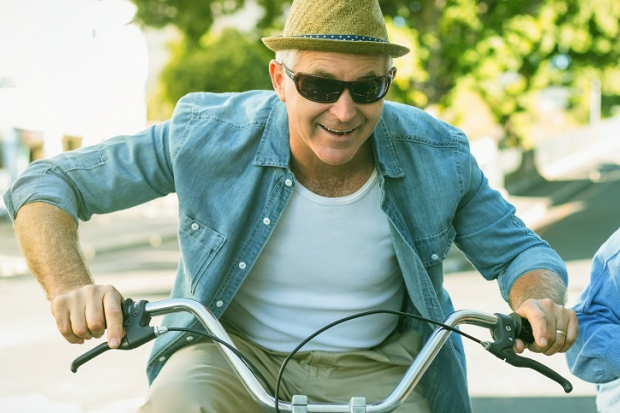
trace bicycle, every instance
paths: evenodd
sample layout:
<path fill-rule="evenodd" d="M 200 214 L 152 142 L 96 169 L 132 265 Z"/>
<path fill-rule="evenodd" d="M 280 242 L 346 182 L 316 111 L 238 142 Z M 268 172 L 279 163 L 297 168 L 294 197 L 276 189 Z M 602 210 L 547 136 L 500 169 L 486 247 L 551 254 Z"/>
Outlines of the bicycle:
<path fill-rule="evenodd" d="M 515 313 L 509 315 L 497 313 L 492 314 L 474 310 L 459 310 L 451 314 L 441 323 L 413 315 L 390 311 L 386 312 L 417 318 L 438 326 L 422 348 L 404 375 L 400 382 L 387 398 L 378 403 L 367 405 L 364 397 L 352 397 L 348 404 L 309 403 L 306 395 L 295 395 L 290 402 L 278 399 L 278 389 L 287 361 L 308 341 L 325 330 L 347 320 L 384 311 L 375 311 L 363 313 L 337 321 L 316 332 L 301 343 L 284 362 L 281 368 L 275 391 L 269 385 L 255 368 L 234 346 L 226 330 L 213 314 L 202 304 L 194 300 L 177 298 L 151 302 L 126 299 L 123 305 L 125 335 L 118 350 L 129 350 L 134 349 L 170 331 L 190 331 L 210 337 L 219 345 L 220 349 L 253 398 L 264 410 L 271 412 L 310 413 L 314 412 L 329 413 L 388 413 L 394 411 L 404 400 L 417 384 L 453 331 L 481 344 L 486 350 L 515 367 L 530 368 L 559 383 L 567 394 L 572 390 L 572 384 L 558 373 L 537 361 L 515 354 L 513 350 L 514 340 L 519 338 L 528 343 L 534 342 L 529 322 Z M 150 325 L 152 317 L 182 311 L 190 312 L 199 320 L 208 332 L 171 327 Z M 110 349 L 107 343 L 102 343 L 74 360 L 70 368 L 75 374 L 80 366 Z M 490 330 L 493 341 L 482 341 L 455 328 L 462 324 L 469 324 Z M 271 394 L 261 385 L 260 380 L 264 382 Z"/>

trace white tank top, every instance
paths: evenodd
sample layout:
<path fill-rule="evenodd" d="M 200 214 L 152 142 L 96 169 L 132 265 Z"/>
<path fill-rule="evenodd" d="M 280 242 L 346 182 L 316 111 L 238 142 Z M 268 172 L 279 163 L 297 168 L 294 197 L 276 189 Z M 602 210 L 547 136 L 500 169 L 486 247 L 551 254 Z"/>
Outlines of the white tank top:
<path fill-rule="evenodd" d="M 223 317 L 246 334 L 253 341 L 262 346 L 275 351 L 289 352 L 308 336 L 325 325 L 341 318 L 365 311 L 377 309 L 401 310 L 403 296 L 403 281 L 394 251 L 387 217 L 380 208 L 380 189 L 376 170 L 368 182 L 354 194 L 345 197 L 333 198 L 318 196 L 297 183 L 291 200 L 274 232 Z M 372 347 L 380 343 L 395 329 L 398 319 L 393 315 L 379 314 L 352 320 L 326 331 L 308 343 L 302 350 L 347 351 Z"/>

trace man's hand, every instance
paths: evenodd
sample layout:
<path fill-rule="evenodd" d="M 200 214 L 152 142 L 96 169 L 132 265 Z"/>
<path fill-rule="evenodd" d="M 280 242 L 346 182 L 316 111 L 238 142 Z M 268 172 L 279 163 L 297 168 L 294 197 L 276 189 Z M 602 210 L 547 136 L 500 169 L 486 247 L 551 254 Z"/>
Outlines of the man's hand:
<path fill-rule="evenodd" d="M 56 206 L 41 202 L 23 205 L 19 210 L 15 222 L 15 231 L 22 250 L 30 269 L 44 289 L 51 304 L 51 310 L 60 333 L 71 343 L 82 343 L 88 339 L 102 337 L 107 326 L 108 334 L 107 338 L 110 348 L 117 348 L 123 336 L 122 295 L 112 286 L 95 285 L 81 251 L 78 236 L 77 224 L 71 216 Z"/>
<path fill-rule="evenodd" d="M 572 346 L 576 339 L 578 330 L 578 323 L 575 312 L 564 307 L 566 292 L 566 286 L 558 275 L 548 270 L 534 270 L 523 275 L 514 283 L 510 292 L 510 303 L 512 308 L 521 316 L 527 319 L 531 324 L 535 342 L 526 346 L 521 340 L 516 340 L 514 348 L 515 352 L 522 353 L 526 347 L 530 350 L 548 355 L 566 351 Z"/>
<path fill-rule="evenodd" d="M 101 338 L 107 327 L 107 341 L 110 348 L 117 348 L 120 344 L 121 340 L 124 335 L 122 307 L 123 297 L 113 286 L 91 285 L 86 285 L 54 297 L 51 301 L 51 310 L 56 322 L 58 329 L 68 342 L 80 344 L 92 338 Z"/>
<path fill-rule="evenodd" d="M 574 311 L 566 308 L 559 304 L 555 304 L 550 298 L 543 299 L 528 299 L 515 311 L 521 316 L 527 319 L 531 324 L 535 342 L 526 346 L 521 340 L 516 340 L 515 349 L 516 353 L 522 353 L 526 347 L 531 351 L 550 355 L 560 352 L 565 352 L 572 346 L 576 339 L 578 331 L 578 323 L 576 315 Z"/>

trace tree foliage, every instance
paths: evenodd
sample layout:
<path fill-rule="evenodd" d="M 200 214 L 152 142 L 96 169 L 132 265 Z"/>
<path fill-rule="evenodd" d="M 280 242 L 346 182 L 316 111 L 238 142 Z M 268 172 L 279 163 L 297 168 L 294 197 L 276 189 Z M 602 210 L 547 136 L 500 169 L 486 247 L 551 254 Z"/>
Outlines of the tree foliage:
<path fill-rule="evenodd" d="M 186 45 L 195 46 L 205 34 L 209 32 L 215 20 L 220 17 L 232 14 L 242 9 L 246 4 L 245 0 L 130 0 L 138 7 L 135 20 L 145 25 L 158 28 L 162 28 L 168 25 L 174 25 L 184 34 Z M 291 2 L 290 0 L 256 0 L 257 5 L 261 7 L 263 11 L 262 17 L 258 19 L 256 26 L 257 33 L 261 33 L 283 17 L 283 13 Z"/>
<path fill-rule="evenodd" d="M 228 28 L 217 34 L 205 34 L 196 47 L 189 49 L 182 42 L 173 46 L 173 52 L 171 61 L 163 71 L 161 75 L 161 81 L 165 86 L 165 96 L 169 102 L 175 102 L 189 92 L 196 91 L 221 92 L 236 92 L 257 89 L 271 89 L 271 82 L 268 71 L 268 63 L 273 57 L 273 53 L 261 45 L 259 40 L 243 34 L 233 28 Z"/>
<path fill-rule="evenodd" d="M 149 117 L 160 119 L 169 117 L 177 100 L 186 94 L 194 91 L 229 92 L 272 88 L 268 72 L 268 63 L 274 54 L 260 42 L 260 36 L 268 32 L 273 24 L 282 26 L 285 11 L 290 2 L 286 0 L 256 0 L 263 10 L 263 16 L 258 19 L 255 30 L 249 33 L 243 33 L 231 28 L 213 34 L 211 29 L 214 22 L 219 18 L 240 10 L 245 4 L 245 0 L 131 0 L 138 8 L 134 21 L 146 26 L 160 28 L 172 25 L 180 32 L 181 38 L 170 44 L 171 58 L 161 73 L 158 85 L 148 98 L 148 107 Z"/>
<path fill-rule="evenodd" d="M 386 14 L 393 17 L 396 32 L 409 37 L 415 54 L 416 66 L 424 69 L 396 84 L 402 99 L 408 103 L 424 106 L 434 104 L 446 107 L 450 105 L 460 87 L 472 88 L 481 95 L 499 123 L 505 128 L 507 140 L 513 144 L 522 143 L 527 132 L 526 125 L 536 118 L 538 93 L 551 86 L 563 87 L 570 92 L 569 109 L 581 120 L 587 117 L 590 82 L 596 79 L 601 80 L 604 109 L 608 114 L 615 97 L 620 95 L 620 29 L 620 2 L 601 0 L 427 0 L 413 1 L 403 7 L 401 1 L 383 0 L 381 4 Z"/>
<path fill-rule="evenodd" d="M 391 40 L 412 48 L 412 54 L 396 60 L 399 71 L 390 95 L 392 99 L 422 107 L 451 108 L 463 89 L 474 91 L 482 97 L 498 123 L 504 127 L 506 141 L 510 144 L 523 144 L 528 124 L 537 120 L 537 95 L 552 85 L 569 90 L 569 108 L 580 121 L 587 118 L 590 83 L 597 78 L 601 85 L 603 112 L 607 114 L 620 99 L 620 1 L 600 0 L 410 0 L 378 0 L 387 19 Z M 213 21 L 219 16 L 239 10 L 246 0 L 133 0 L 138 6 L 138 18 L 146 24 L 160 27 L 167 24 L 175 24 L 185 36 L 185 52 L 176 52 L 165 76 L 171 99 L 180 94 L 183 87 L 214 90 L 258 87 L 250 82 L 236 84 L 234 76 L 222 77 L 221 66 L 208 64 L 213 58 L 235 61 L 231 69 L 247 73 L 259 62 L 258 53 L 251 48 L 267 50 L 255 40 L 245 41 L 242 36 L 231 37 L 238 45 L 223 40 L 219 47 L 204 41 Z M 258 21 L 254 32 L 246 35 L 253 39 L 281 31 L 290 0 L 255 0 L 264 11 Z M 182 65 L 200 67 L 200 81 L 179 80 L 191 75 L 191 69 L 183 70 Z M 205 87 L 207 78 L 219 79 L 212 85 Z M 239 58 L 237 51 L 242 49 L 244 58 Z"/>
<path fill-rule="evenodd" d="M 135 19 L 148 26 L 162 28 L 168 25 L 174 25 L 182 32 L 188 45 L 196 45 L 205 33 L 209 31 L 216 17 L 232 13 L 242 8 L 245 4 L 245 0 L 202 0 L 198 1 L 192 0 L 130 0 L 138 7 Z"/>

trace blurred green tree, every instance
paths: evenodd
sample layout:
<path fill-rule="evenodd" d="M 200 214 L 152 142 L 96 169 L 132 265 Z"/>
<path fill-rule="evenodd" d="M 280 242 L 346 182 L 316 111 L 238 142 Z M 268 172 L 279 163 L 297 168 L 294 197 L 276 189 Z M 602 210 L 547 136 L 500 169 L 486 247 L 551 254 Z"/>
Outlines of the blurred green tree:
<path fill-rule="evenodd" d="M 175 27 L 182 36 L 169 44 L 171 58 L 162 71 L 157 85 L 148 97 L 148 111 L 150 119 L 164 119 L 169 117 L 177 100 L 184 95 L 192 91 L 229 92 L 272 88 L 268 72 L 268 63 L 274 55 L 260 41 L 261 35 L 276 21 L 282 18 L 290 1 L 284 0 L 257 0 L 257 4 L 263 8 L 263 15 L 257 22 L 253 31 L 246 33 L 230 28 L 225 29 L 218 33 L 212 33 L 212 26 L 216 19 L 235 13 L 245 6 L 245 0 L 130 0 L 138 7 L 134 20 L 143 25 L 156 28 L 163 28 L 170 25 Z"/>
<path fill-rule="evenodd" d="M 222 16 L 229 15 L 242 9 L 246 4 L 245 0 L 130 0 L 139 8 L 134 19 L 148 26 L 162 28 L 168 25 L 175 25 L 185 36 L 188 44 L 196 44 L 203 35 L 208 32 L 216 19 Z M 263 14 L 256 24 L 257 31 L 261 32 L 271 26 L 276 20 L 281 19 L 291 0 L 255 0 L 255 3 L 263 9 Z"/>
<path fill-rule="evenodd" d="M 168 25 L 175 25 L 183 34 L 188 47 L 197 45 L 203 35 L 209 31 L 216 17 L 233 13 L 245 6 L 245 0 L 203 0 L 199 1 L 191 0 L 130 0 L 138 7 L 135 19 L 148 26 L 162 28 Z"/>
<path fill-rule="evenodd" d="M 164 96 L 170 102 L 175 102 L 189 92 L 196 91 L 221 92 L 237 92 L 256 89 L 271 89 L 271 82 L 268 71 L 268 63 L 273 57 L 273 53 L 262 45 L 259 39 L 232 28 L 227 28 L 218 33 L 206 33 L 195 47 L 187 48 L 183 41 L 172 46 L 172 58 L 162 72 L 160 79 L 162 85 L 165 85 Z"/>
<path fill-rule="evenodd" d="M 407 39 L 414 51 L 413 66 L 418 69 L 395 82 L 399 97 L 405 102 L 420 106 L 436 105 L 442 108 L 451 107 L 459 91 L 465 88 L 474 90 L 480 94 L 505 132 L 505 145 L 531 146 L 526 140 L 528 125 L 537 120 L 539 110 L 537 99 L 539 92 L 552 86 L 564 87 L 569 93 L 569 108 L 578 120 L 585 121 L 588 116 L 590 82 L 600 80 L 603 99 L 602 112 L 608 116 L 620 93 L 620 2 L 603 0 L 416 0 L 404 3 L 398 0 L 380 0 L 384 13 L 391 17 L 396 36 Z"/>

